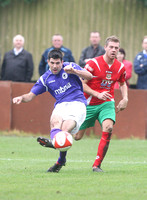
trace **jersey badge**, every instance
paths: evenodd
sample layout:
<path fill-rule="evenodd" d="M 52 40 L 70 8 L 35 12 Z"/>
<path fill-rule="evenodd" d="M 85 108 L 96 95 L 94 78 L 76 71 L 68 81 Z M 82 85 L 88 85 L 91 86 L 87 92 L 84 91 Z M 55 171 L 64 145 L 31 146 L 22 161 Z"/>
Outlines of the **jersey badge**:
<path fill-rule="evenodd" d="M 62 72 L 62 77 L 63 79 L 67 79 L 68 78 L 68 74 L 64 72 L 63 74 Z"/>
<path fill-rule="evenodd" d="M 112 72 L 110 71 L 106 71 L 106 79 L 111 79 Z"/>

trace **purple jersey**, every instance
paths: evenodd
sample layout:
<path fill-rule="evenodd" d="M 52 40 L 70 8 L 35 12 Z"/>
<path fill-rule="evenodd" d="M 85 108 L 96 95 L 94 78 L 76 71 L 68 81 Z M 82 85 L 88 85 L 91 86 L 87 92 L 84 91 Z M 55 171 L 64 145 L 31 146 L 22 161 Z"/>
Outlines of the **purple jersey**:
<path fill-rule="evenodd" d="M 78 65 L 74 63 L 64 62 L 61 71 L 57 74 L 55 75 L 49 70 L 42 75 L 32 88 L 31 91 L 33 93 L 36 95 L 42 94 L 43 93 L 47 91 L 56 99 L 56 101 L 55 105 L 62 102 L 67 102 L 78 101 L 83 102 L 86 106 L 87 104 L 87 103 L 83 93 L 83 89 L 81 80 L 80 79 L 77 75 L 73 74 L 68 74 L 63 70 L 65 66 L 71 64 L 74 69 L 81 70 L 85 70 Z"/>

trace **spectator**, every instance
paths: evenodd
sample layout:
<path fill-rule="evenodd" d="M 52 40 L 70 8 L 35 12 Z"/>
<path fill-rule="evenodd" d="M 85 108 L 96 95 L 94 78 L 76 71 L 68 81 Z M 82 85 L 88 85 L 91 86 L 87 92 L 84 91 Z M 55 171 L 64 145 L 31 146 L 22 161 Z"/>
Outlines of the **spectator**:
<path fill-rule="evenodd" d="M 47 61 L 48 57 L 48 53 L 52 50 L 55 49 L 59 49 L 63 54 L 63 61 L 66 62 L 75 62 L 74 57 L 73 58 L 72 53 L 70 49 L 64 47 L 63 44 L 63 37 L 59 34 L 55 34 L 54 36 L 53 34 L 52 41 L 52 47 L 49 48 L 45 50 L 45 51 L 42 56 L 39 66 L 39 72 L 40 76 L 44 74 L 49 68 L 48 62 Z"/>
<path fill-rule="evenodd" d="M 135 73 L 139 76 L 138 77 L 136 88 L 139 89 L 147 89 L 147 36 L 144 36 L 144 38 L 142 42 L 142 45 L 143 51 L 138 53 L 135 58 L 134 61 L 134 69 Z"/>
<path fill-rule="evenodd" d="M 104 54 L 105 52 L 104 48 L 99 44 L 101 39 L 100 37 L 100 33 L 96 31 L 94 31 L 90 33 L 90 39 L 91 45 L 86 48 L 83 49 L 80 57 L 79 64 L 82 67 L 84 67 L 86 63 L 87 62 L 91 59 L 95 57 L 97 57 Z"/>
<path fill-rule="evenodd" d="M 21 82 L 30 82 L 33 74 L 34 65 L 33 62 L 32 55 L 27 51 L 23 48 L 24 44 L 24 37 L 21 35 L 16 35 L 13 39 L 13 41 L 14 49 L 10 50 L 9 52 L 5 53 L 2 65 L 1 75 L 1 79 L 4 80 L 16 81 Z"/>
<path fill-rule="evenodd" d="M 125 59 L 126 54 L 124 49 L 122 48 L 120 48 L 118 53 L 117 56 L 117 60 L 122 63 L 124 64 L 126 71 L 126 83 L 129 88 L 129 81 L 127 81 L 131 78 L 132 74 L 132 63 L 130 61 L 126 60 Z M 114 86 L 114 89 L 119 89 L 119 84 L 117 81 Z"/>

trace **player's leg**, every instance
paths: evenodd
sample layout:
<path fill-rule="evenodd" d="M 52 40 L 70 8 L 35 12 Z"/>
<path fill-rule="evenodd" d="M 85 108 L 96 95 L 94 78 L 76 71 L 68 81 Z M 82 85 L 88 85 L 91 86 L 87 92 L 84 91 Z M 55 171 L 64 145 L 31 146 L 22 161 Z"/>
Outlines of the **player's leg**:
<path fill-rule="evenodd" d="M 46 138 L 42 137 L 38 137 L 37 140 L 38 143 L 39 141 L 39 144 L 45 147 L 54 148 L 55 150 L 55 148 L 52 143 L 52 141 L 55 135 L 60 131 L 61 131 L 61 128 L 63 120 L 61 116 L 54 114 L 52 114 L 50 121 L 51 131 L 50 133 L 50 137 L 51 139 Z"/>
<path fill-rule="evenodd" d="M 74 136 L 74 139 L 77 141 L 81 139 L 84 135 L 86 129 L 82 129 L 84 130 L 79 130 L 78 133 L 77 132 Z"/>
<path fill-rule="evenodd" d="M 93 171 L 102 171 L 96 168 L 100 168 L 102 162 L 107 152 L 109 145 L 111 137 L 113 126 L 113 121 L 111 119 L 107 119 L 103 121 L 102 126 L 102 136 L 98 146 L 97 156 L 95 161 L 93 165 Z"/>
<path fill-rule="evenodd" d="M 64 122 L 62 118 L 63 117 L 61 117 L 57 115 L 52 115 L 51 118 L 51 129 L 50 136 L 52 141 L 54 137 L 58 132 L 63 131 L 62 126 L 63 122 Z M 56 163 L 47 170 L 47 172 L 54 172 L 58 173 L 62 167 L 63 166 L 65 166 L 66 161 L 66 157 L 67 151 L 63 152 L 60 151 L 59 156 L 59 157 Z"/>
<path fill-rule="evenodd" d="M 69 102 L 71 103 L 66 103 L 64 107 L 64 112 L 62 114 L 62 119 L 63 119 L 61 127 L 62 131 L 66 131 L 72 134 L 76 134 L 74 133 L 78 132 L 79 128 L 83 122 L 86 116 L 86 108 L 85 104 L 84 104 L 80 102 Z M 51 172 L 59 172 L 59 171 L 63 165 L 64 166 L 66 162 L 66 157 L 67 153 L 66 151 L 64 152 L 60 152 L 60 154 L 58 160 L 48 171 Z"/>
<path fill-rule="evenodd" d="M 102 136 L 100 141 L 98 147 L 97 155 L 95 161 L 93 165 L 93 171 L 97 172 L 101 172 L 102 170 L 100 168 L 102 162 L 107 152 L 109 145 L 113 128 L 113 125 L 115 121 L 115 110 L 114 103 L 112 102 L 107 102 L 103 105 L 100 105 L 99 108 L 102 111 L 99 113 L 99 117 L 98 119 L 101 125 L 102 129 Z"/>
<path fill-rule="evenodd" d="M 84 135 L 85 132 L 87 128 L 92 127 L 93 127 L 97 118 L 97 114 L 96 109 L 97 111 L 97 106 L 87 106 L 86 109 L 86 118 L 82 125 L 81 126 L 79 130 L 74 136 L 74 138 L 76 141 L 81 139 Z"/>
<path fill-rule="evenodd" d="M 70 133 L 71 133 L 71 132 L 76 126 L 76 121 L 71 119 L 67 119 L 69 120 L 64 120 L 62 124 L 62 128 L 61 126 L 62 131 L 66 131 Z M 65 165 L 66 161 L 66 159 L 67 151 L 63 152 L 60 151 L 60 153 L 57 163 L 60 165 Z"/>

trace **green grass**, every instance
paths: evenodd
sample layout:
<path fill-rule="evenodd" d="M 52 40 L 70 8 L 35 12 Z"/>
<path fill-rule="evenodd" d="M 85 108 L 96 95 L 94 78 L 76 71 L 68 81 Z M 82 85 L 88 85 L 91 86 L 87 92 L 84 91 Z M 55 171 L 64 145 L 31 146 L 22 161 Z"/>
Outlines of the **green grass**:
<path fill-rule="evenodd" d="M 76 142 L 74 141 L 73 147 L 68 151 L 67 164 L 59 173 L 46 173 L 46 170 L 57 160 L 58 154 L 58 150 L 49 149 L 41 146 L 36 142 L 36 136 L 29 137 L 27 136 L 22 137 L 18 136 L 2 136 L 1 134 L 0 139 L 0 200 L 80 200 L 140 200 L 147 200 L 147 141 L 134 139 L 132 140 L 118 140 L 112 139 L 109 150 L 103 162 L 102 168 L 106 173 L 96 173 L 92 172 L 92 165 L 96 155 L 97 147 L 99 140 L 92 138 L 84 138 L 83 140 Z"/>

